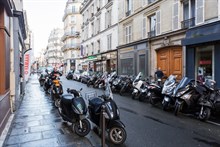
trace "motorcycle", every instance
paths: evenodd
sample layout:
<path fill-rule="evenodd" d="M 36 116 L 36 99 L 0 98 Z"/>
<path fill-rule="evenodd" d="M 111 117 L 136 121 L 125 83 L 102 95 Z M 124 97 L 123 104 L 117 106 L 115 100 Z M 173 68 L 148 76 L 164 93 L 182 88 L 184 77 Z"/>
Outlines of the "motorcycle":
<path fill-rule="evenodd" d="M 41 87 L 44 85 L 46 79 L 46 75 L 48 75 L 44 72 L 40 73 L 40 75 L 38 79 Z"/>
<path fill-rule="evenodd" d="M 52 82 L 53 84 L 51 86 L 51 90 L 50 92 L 52 93 L 50 93 L 52 101 L 53 99 L 54 101 L 55 108 L 56 106 L 58 109 L 60 102 L 61 96 L 63 93 L 63 88 L 59 77 L 57 75 L 56 77 Z"/>
<path fill-rule="evenodd" d="M 133 80 L 136 78 L 133 76 L 129 76 L 131 77 L 126 77 L 128 78 L 124 81 L 122 83 L 123 86 L 122 87 L 120 90 L 119 94 L 122 96 L 125 92 L 132 93 L 133 89 L 132 82 L 133 84 Z"/>
<path fill-rule="evenodd" d="M 134 99 L 139 96 L 141 87 L 143 85 L 144 81 L 142 80 L 141 79 L 142 74 L 140 71 L 139 73 L 136 77 L 132 84 L 133 86 L 132 99 Z"/>
<path fill-rule="evenodd" d="M 96 125 L 99 130 L 100 128 L 102 123 L 100 117 L 101 119 L 101 111 L 104 106 L 104 108 L 105 116 L 104 114 L 106 124 L 105 125 L 105 130 L 108 134 L 110 141 L 115 144 L 122 144 L 125 142 L 127 135 L 125 129 L 125 125 L 121 122 L 119 114 L 119 110 L 115 102 L 114 103 L 112 92 L 108 80 L 105 80 L 106 85 L 105 94 L 99 97 L 94 97 L 89 99 L 88 102 L 89 115 L 91 122 L 92 122 Z"/>
<path fill-rule="evenodd" d="M 91 126 L 89 120 L 86 118 L 87 110 L 86 104 L 80 92 L 82 90 L 78 91 L 74 89 L 67 89 L 67 93 L 69 94 L 64 94 L 61 96 L 60 105 L 58 108 L 59 113 L 63 120 L 68 122 L 72 123 L 72 128 L 74 132 L 78 135 L 82 137 L 86 136 L 90 131 L 91 130 Z"/>
<path fill-rule="evenodd" d="M 173 95 L 173 97 L 177 97 L 176 98 L 174 113 L 177 116 L 180 111 L 183 112 L 188 112 L 195 113 L 197 114 L 199 119 L 203 121 L 205 121 L 209 119 L 211 112 L 211 108 L 212 106 L 209 100 L 208 100 L 210 97 L 211 88 L 205 84 L 202 83 L 198 81 L 192 80 L 186 77 L 183 77 L 180 82 L 174 90 Z"/>
<path fill-rule="evenodd" d="M 138 97 L 139 101 L 143 102 L 144 101 L 149 100 L 150 92 L 149 93 L 149 88 L 148 87 L 150 83 L 149 82 L 149 77 L 148 79 L 144 81 L 142 86 L 140 88 L 140 93 Z"/>
<path fill-rule="evenodd" d="M 162 102 L 164 97 L 164 95 L 162 93 L 162 88 L 163 88 L 161 84 L 160 85 L 155 83 L 150 83 L 148 87 L 149 95 L 149 100 L 150 104 L 152 104 L 154 106 L 160 102 Z"/>
<path fill-rule="evenodd" d="M 164 83 L 162 90 L 162 93 L 164 96 L 162 103 L 163 107 L 163 110 L 167 110 L 169 107 L 174 105 L 175 104 L 175 100 L 173 96 L 172 98 L 173 91 L 177 84 L 176 81 L 176 76 L 174 75 L 170 75 L 166 80 Z"/>

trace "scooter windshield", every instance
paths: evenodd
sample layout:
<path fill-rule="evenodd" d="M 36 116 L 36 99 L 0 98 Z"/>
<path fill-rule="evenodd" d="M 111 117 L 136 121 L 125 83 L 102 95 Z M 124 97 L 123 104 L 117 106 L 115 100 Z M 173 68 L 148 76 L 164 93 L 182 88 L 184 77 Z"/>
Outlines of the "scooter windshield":
<path fill-rule="evenodd" d="M 105 82 L 105 88 L 104 95 L 105 95 L 107 99 L 113 99 L 113 96 L 109 82 L 109 79 L 107 77 L 107 73 L 104 74 Z"/>
<path fill-rule="evenodd" d="M 138 78 L 139 80 L 142 74 L 140 71 L 139 73 L 136 77 L 134 81 L 138 80 Z"/>
<path fill-rule="evenodd" d="M 176 76 L 172 75 L 170 75 L 166 80 L 164 84 L 164 86 L 168 86 L 175 83 Z"/>
<path fill-rule="evenodd" d="M 183 77 L 179 83 L 175 88 L 173 92 L 174 95 L 176 95 L 179 89 L 186 87 L 192 80 L 192 79 L 187 78 L 189 77 Z"/>

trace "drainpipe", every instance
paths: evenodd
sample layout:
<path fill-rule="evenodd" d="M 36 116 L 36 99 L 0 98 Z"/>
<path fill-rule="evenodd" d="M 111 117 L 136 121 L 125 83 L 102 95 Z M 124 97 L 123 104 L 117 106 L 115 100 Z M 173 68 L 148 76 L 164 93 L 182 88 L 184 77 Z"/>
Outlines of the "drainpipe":
<path fill-rule="evenodd" d="M 10 100 L 11 112 L 13 113 L 15 110 L 15 78 L 14 63 L 14 36 L 13 32 L 14 34 L 13 27 L 13 17 L 10 17 Z"/>
<path fill-rule="evenodd" d="M 183 76 L 186 76 L 186 46 L 183 46 L 183 60 L 182 58 L 183 62 Z"/>

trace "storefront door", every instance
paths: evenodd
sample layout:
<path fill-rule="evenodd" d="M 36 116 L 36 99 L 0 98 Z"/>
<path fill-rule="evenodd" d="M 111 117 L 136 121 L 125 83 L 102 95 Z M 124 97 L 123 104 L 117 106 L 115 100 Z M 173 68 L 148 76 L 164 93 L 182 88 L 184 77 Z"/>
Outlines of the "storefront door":
<path fill-rule="evenodd" d="M 182 47 L 167 47 L 169 48 L 164 48 L 157 51 L 157 67 L 160 67 L 166 76 L 168 76 L 172 74 L 177 75 L 177 79 L 181 79 L 182 77 Z"/>

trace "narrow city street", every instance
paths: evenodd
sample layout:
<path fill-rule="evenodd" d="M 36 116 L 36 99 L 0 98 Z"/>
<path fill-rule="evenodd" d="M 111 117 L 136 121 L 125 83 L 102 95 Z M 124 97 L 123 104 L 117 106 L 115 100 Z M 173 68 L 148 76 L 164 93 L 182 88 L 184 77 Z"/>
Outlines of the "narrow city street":
<path fill-rule="evenodd" d="M 147 103 L 140 102 L 136 100 L 132 100 L 130 96 L 121 96 L 118 94 L 114 94 L 114 98 L 120 110 L 121 121 L 125 124 L 127 133 L 127 139 L 121 147 L 156 147 L 160 146 L 179 147 L 183 146 L 192 147 L 198 146 L 203 147 L 216 147 L 220 146 L 220 127 L 217 123 L 213 124 L 208 122 L 202 122 L 194 118 L 180 114 L 177 118 L 170 112 L 165 112 L 159 108 L 154 107 Z M 53 105 L 52 101 L 49 96 L 45 94 L 37 79 L 37 74 L 31 76 L 26 89 L 26 93 L 21 106 L 16 114 L 9 133 L 4 145 L 6 147 L 31 147 L 48 146 L 52 147 L 57 146 L 68 147 L 76 146 L 85 147 L 93 146 L 97 147 L 101 146 L 101 138 L 99 138 L 97 134 L 92 131 L 85 137 L 79 137 L 71 131 L 71 125 L 64 122 L 59 115 L 57 110 Z M 84 98 L 89 93 L 95 93 L 99 95 L 103 94 L 103 91 L 99 89 L 89 88 L 84 84 L 73 80 L 68 80 L 63 76 L 61 79 L 65 93 L 67 88 L 73 88 L 78 89 L 83 88 L 82 93 Z M 106 137 L 106 143 L 108 147 L 113 147 L 116 145 L 111 144 Z"/>

